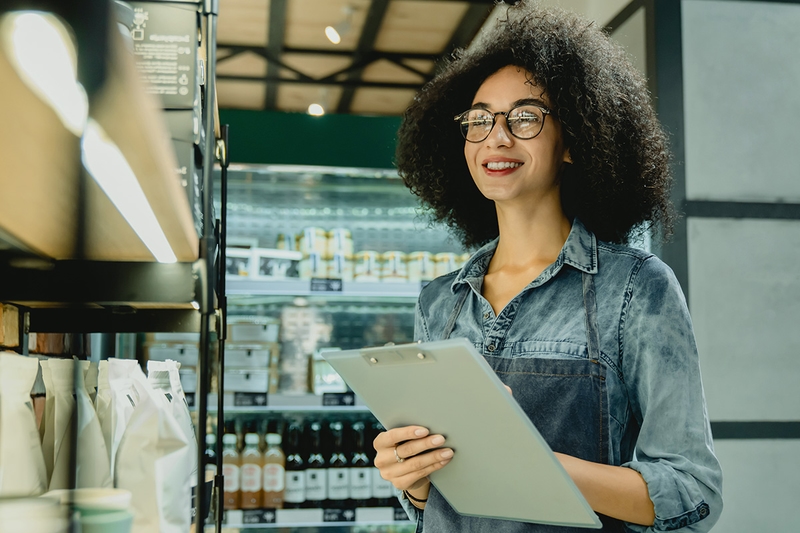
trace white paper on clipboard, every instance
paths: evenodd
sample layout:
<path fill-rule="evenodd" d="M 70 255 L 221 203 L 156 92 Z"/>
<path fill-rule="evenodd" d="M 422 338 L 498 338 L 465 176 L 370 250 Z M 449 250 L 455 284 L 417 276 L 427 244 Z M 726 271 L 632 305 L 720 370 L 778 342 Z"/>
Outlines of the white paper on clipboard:
<path fill-rule="evenodd" d="M 386 428 L 420 425 L 446 437 L 446 445 L 456 451 L 452 461 L 444 468 L 430 475 L 431 481 L 454 509 L 461 514 L 558 525 L 599 529 L 602 524 L 535 427 L 484 359 L 466 339 L 450 339 L 442 341 L 388 346 L 324 353 L 324 357 Z"/>

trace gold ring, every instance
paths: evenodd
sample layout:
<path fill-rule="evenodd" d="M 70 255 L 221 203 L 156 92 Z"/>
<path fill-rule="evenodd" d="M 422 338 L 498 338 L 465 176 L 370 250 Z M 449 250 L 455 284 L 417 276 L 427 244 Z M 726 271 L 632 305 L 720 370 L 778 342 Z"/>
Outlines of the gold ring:
<path fill-rule="evenodd" d="M 394 453 L 397 461 L 398 463 L 402 463 L 405 459 L 400 457 L 397 452 L 397 447 L 394 448 Z"/>

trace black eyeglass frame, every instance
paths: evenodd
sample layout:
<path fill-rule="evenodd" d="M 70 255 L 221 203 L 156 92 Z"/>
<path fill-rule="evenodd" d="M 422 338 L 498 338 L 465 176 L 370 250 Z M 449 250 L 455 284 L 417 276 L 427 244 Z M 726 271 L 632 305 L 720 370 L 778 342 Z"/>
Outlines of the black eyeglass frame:
<path fill-rule="evenodd" d="M 522 137 L 514 133 L 510 125 L 508 127 L 508 130 L 511 135 L 522 140 L 529 140 L 538 136 L 543 129 L 547 116 L 553 114 L 553 111 L 541 105 L 529 103 L 521 103 L 504 112 L 492 112 L 481 107 L 474 107 L 467 110 L 454 117 L 454 121 L 459 122 L 466 115 L 472 111 L 477 110 L 487 111 L 492 117 L 492 125 L 487 132 L 485 137 L 479 140 L 469 140 L 461 123 L 459 123 L 459 130 L 466 142 L 477 143 L 485 141 L 490 135 L 497 123 L 496 119 L 497 115 L 504 115 L 508 126 L 508 117 L 515 109 L 523 107 L 535 107 L 541 110 L 543 114 L 541 127 L 537 133 L 530 137 Z"/>

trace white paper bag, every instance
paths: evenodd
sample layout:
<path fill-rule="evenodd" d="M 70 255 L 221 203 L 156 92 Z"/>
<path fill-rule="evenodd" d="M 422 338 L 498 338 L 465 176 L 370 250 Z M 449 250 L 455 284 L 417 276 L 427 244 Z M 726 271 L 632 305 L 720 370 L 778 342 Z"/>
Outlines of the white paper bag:
<path fill-rule="evenodd" d="M 0 497 L 38 496 L 47 489 L 47 475 L 30 392 L 38 372 L 38 359 L 10 353 L 0 353 Z"/>
<path fill-rule="evenodd" d="M 171 411 L 169 403 L 163 393 L 155 390 L 148 384 L 143 372 L 139 371 L 131 374 L 134 387 L 138 393 L 139 399 L 124 434 L 118 450 L 115 464 L 117 487 L 132 491 L 132 510 L 134 514 L 133 533 L 142 533 L 156 531 L 163 533 L 187 533 L 190 528 L 189 456 L 189 443 L 183 430 Z"/>
<path fill-rule="evenodd" d="M 48 363 L 54 399 L 52 419 L 52 428 L 46 428 L 45 437 L 52 431 L 53 455 L 53 469 L 48 490 L 64 489 L 69 488 L 70 458 L 72 444 L 71 435 L 72 418 L 77 416 L 76 488 L 112 487 L 112 480 L 109 463 L 105 460 L 108 455 L 99 422 L 93 405 L 86 391 L 82 368 L 76 368 L 77 361 L 69 359 L 50 359 Z"/>
<path fill-rule="evenodd" d="M 98 383 L 98 378 L 99 370 L 98 363 L 87 361 L 80 361 L 83 369 L 85 388 L 90 399 L 94 403 L 96 396 L 96 391 Z"/>
<path fill-rule="evenodd" d="M 95 407 L 106 447 L 112 476 L 116 474 L 115 466 L 118 449 L 128 423 L 134 411 L 138 398 L 138 394 L 133 387 L 132 380 L 130 376 L 132 372 L 141 371 L 137 360 L 111 358 L 110 360 L 99 362 L 97 395 L 95 401 Z"/>

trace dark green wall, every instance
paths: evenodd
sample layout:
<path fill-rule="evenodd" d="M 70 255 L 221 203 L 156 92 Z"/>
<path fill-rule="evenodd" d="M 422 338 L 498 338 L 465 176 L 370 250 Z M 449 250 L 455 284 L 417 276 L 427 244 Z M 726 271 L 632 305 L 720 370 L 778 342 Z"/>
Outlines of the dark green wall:
<path fill-rule="evenodd" d="M 229 154 L 231 163 L 292 164 L 342 166 L 377 168 L 392 168 L 396 141 L 396 133 L 400 124 L 400 117 L 372 117 L 349 115 L 329 115 L 314 117 L 307 114 L 225 109 L 220 111 L 220 123 L 229 125 Z"/>

